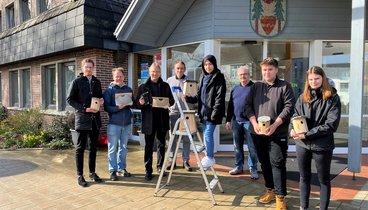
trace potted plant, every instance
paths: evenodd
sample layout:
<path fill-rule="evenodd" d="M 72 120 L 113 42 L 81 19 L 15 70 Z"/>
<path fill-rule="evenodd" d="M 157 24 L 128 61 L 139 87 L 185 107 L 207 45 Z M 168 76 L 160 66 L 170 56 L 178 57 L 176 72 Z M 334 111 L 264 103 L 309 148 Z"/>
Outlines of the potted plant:
<path fill-rule="evenodd" d="M 75 129 L 75 113 L 73 112 L 69 112 L 67 115 L 67 122 L 69 129 L 71 133 L 73 145 L 75 146 L 77 145 L 78 135 L 77 131 Z"/>

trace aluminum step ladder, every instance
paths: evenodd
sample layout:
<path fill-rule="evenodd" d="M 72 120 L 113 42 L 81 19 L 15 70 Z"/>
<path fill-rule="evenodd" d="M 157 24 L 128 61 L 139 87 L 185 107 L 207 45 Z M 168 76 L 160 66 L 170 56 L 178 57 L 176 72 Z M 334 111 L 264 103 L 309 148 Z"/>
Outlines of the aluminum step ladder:
<path fill-rule="evenodd" d="M 213 193 L 213 191 L 217 185 L 220 191 L 220 192 L 224 192 L 219 179 L 213 167 L 205 168 L 202 166 L 199 153 L 206 152 L 206 149 L 203 143 L 201 136 L 197 130 L 195 123 L 188 124 L 188 120 L 190 115 L 194 116 L 195 112 L 194 110 L 190 110 L 185 100 L 178 96 L 181 94 L 181 87 L 173 87 L 173 95 L 177 106 L 180 113 L 180 118 L 176 122 L 173 130 L 170 134 L 170 138 L 169 143 L 162 168 L 159 176 L 154 195 L 156 197 L 159 191 L 169 185 L 171 180 L 175 164 L 172 164 L 167 178 L 166 183 L 160 186 L 165 172 L 166 172 L 167 165 L 170 158 L 169 157 L 175 136 L 178 136 L 178 141 L 174 153 L 173 160 L 176 160 L 177 155 L 182 138 L 182 136 L 188 136 L 190 142 L 194 149 L 194 153 L 200 170 L 208 192 L 214 206 L 217 204 Z M 206 175 L 206 171 L 210 169 L 212 171 L 213 177 L 210 183 Z M 200 144 L 195 144 L 193 137 L 196 134 Z M 183 110 L 180 101 L 185 105 L 186 110 Z"/>

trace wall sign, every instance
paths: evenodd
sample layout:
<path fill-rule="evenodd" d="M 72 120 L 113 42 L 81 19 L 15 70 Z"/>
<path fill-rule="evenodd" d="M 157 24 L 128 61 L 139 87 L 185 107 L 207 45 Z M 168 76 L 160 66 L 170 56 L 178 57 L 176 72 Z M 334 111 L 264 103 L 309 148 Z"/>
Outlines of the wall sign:
<path fill-rule="evenodd" d="M 284 28 L 286 21 L 286 0 L 250 0 L 250 17 L 251 25 L 254 31 L 258 34 L 265 37 L 272 37 L 278 35 Z"/>

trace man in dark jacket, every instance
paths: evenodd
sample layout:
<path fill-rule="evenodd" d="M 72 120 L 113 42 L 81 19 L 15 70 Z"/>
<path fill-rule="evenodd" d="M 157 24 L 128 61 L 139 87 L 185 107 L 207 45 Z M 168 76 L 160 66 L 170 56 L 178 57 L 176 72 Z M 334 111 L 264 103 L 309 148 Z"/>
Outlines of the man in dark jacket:
<path fill-rule="evenodd" d="M 246 107 L 245 111 L 252 125 L 252 135 L 256 148 L 258 157 L 260 162 L 264 177 L 266 190 L 265 194 L 259 198 L 259 203 L 268 203 L 275 199 L 275 194 L 277 195 L 276 199 L 277 209 L 286 209 L 286 163 L 288 143 L 288 126 L 293 113 L 295 100 L 291 86 L 288 82 L 278 79 L 277 75 L 278 69 L 278 61 L 270 57 L 263 60 L 260 64 L 263 78 L 263 80 L 254 84 L 251 89 L 246 101 Z M 260 116 L 266 116 L 270 118 L 270 125 L 265 131 L 265 133 L 261 132 L 257 121 Z"/>
<path fill-rule="evenodd" d="M 142 125 L 141 132 L 145 134 L 145 149 L 144 160 L 146 171 L 145 179 L 148 181 L 153 179 L 152 171 L 153 172 L 152 166 L 153 148 L 156 135 L 158 140 L 157 147 L 157 169 L 160 174 L 163 165 L 165 154 L 165 145 L 166 141 L 165 138 L 168 130 L 170 129 L 169 124 L 169 113 L 168 106 L 164 108 L 158 107 L 153 107 L 152 101 L 152 97 L 163 97 L 168 98 L 169 102 L 169 106 L 171 106 L 175 103 L 169 84 L 163 81 L 161 77 L 161 72 L 159 64 L 154 62 L 149 69 L 149 77 L 145 84 L 141 85 L 138 90 L 137 105 L 141 109 L 142 117 Z"/>
<path fill-rule="evenodd" d="M 83 172 L 84 152 L 88 137 L 90 141 L 89 144 L 90 148 L 89 159 L 89 177 L 96 182 L 100 182 L 103 180 L 95 173 L 97 145 L 101 123 L 100 114 L 99 110 L 92 108 L 91 107 L 92 98 L 97 98 L 97 105 L 98 107 L 103 104 L 101 84 L 99 80 L 93 75 L 94 63 L 92 59 L 83 59 L 81 65 L 83 75 L 75 79 L 72 83 L 69 89 L 69 94 L 66 101 L 75 109 L 75 129 L 78 133 L 78 137 L 76 149 L 76 162 L 78 181 L 79 186 L 87 187 L 87 183 L 83 176 Z"/>
<path fill-rule="evenodd" d="M 201 161 L 201 163 L 205 170 L 206 170 L 214 164 L 215 164 L 214 153 L 214 139 L 213 134 L 217 124 L 221 124 L 222 120 L 225 115 L 225 106 L 226 84 L 225 77 L 217 67 L 217 63 L 216 58 L 212 55 L 207 55 L 202 62 L 202 72 L 199 83 L 199 88 L 197 96 L 187 96 L 186 98 L 187 102 L 192 103 L 198 102 L 198 111 L 201 122 L 204 124 L 204 138 L 206 149 L 206 155 Z"/>

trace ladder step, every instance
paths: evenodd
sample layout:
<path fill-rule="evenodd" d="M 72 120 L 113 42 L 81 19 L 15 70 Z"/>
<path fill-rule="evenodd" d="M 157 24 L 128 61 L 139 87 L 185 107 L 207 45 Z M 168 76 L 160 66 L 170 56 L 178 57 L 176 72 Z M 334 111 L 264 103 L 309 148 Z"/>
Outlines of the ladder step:
<path fill-rule="evenodd" d="M 217 178 L 213 178 L 209 184 L 211 190 L 213 190 L 219 181 L 219 179 Z"/>
<path fill-rule="evenodd" d="M 202 145 L 196 145 L 196 149 L 198 153 L 200 153 L 204 151 L 206 150 L 204 149 L 206 149 L 204 145 L 200 146 Z"/>

